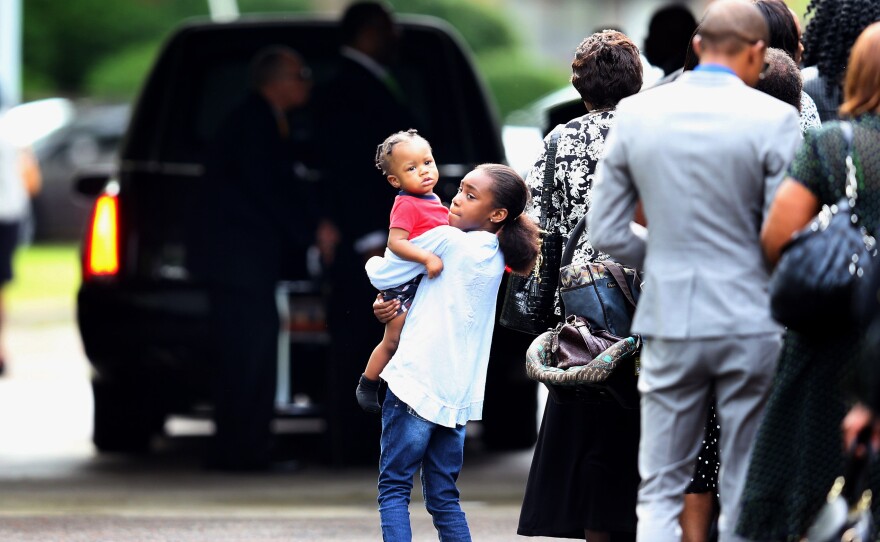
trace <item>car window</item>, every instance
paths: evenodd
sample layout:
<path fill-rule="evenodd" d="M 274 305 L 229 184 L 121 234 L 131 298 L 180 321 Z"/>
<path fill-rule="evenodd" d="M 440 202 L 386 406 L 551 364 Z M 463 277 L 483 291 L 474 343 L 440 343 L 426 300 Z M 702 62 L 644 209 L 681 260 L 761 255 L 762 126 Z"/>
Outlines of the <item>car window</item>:
<path fill-rule="evenodd" d="M 289 45 L 300 52 L 313 70 L 316 86 L 332 74 L 338 51 L 332 24 L 311 23 L 293 27 L 288 26 L 208 28 L 184 32 L 169 44 L 146 89 L 133 122 L 137 124 L 123 154 L 123 159 L 186 163 L 201 163 L 206 146 L 226 115 L 246 94 L 247 65 L 254 53 L 266 44 L 279 43 Z M 395 69 L 399 82 L 420 122 L 420 127 L 432 143 L 440 164 L 470 164 L 503 159 L 503 153 L 493 111 L 486 103 L 485 94 L 473 74 L 468 59 L 447 35 L 433 28 L 404 26 L 399 64 Z"/>

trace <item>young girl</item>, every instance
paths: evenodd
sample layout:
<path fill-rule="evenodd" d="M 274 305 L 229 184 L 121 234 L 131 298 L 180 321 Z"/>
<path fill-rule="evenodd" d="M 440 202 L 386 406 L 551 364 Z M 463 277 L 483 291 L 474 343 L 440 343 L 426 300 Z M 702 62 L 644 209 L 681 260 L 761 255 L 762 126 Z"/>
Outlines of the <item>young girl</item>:
<path fill-rule="evenodd" d="M 419 247 L 412 240 L 435 227 L 448 224 L 448 211 L 433 192 L 439 176 L 429 143 L 414 130 L 404 132 L 398 132 L 390 136 L 378 147 L 376 155 L 376 167 L 386 175 L 389 183 L 400 191 L 392 207 L 387 247 L 392 253 L 400 258 L 424 265 L 428 278 L 434 278 L 443 270 L 442 260 L 432 252 Z M 401 304 L 396 317 L 386 323 L 383 339 L 373 351 L 356 390 L 356 397 L 361 408 L 370 413 L 377 413 L 381 411 L 378 399 L 379 375 L 396 351 L 403 325 L 422 275 L 420 274 L 403 283 L 385 289 L 381 292 L 384 299 L 399 299 Z"/>
<path fill-rule="evenodd" d="M 389 386 L 383 404 L 380 467 L 378 500 L 384 541 L 411 541 L 409 508 L 414 473 L 420 468 L 425 503 L 441 540 L 469 541 L 470 535 L 465 515 L 460 507 L 456 482 L 462 464 L 466 421 L 481 419 L 482 409 L 497 293 L 505 265 L 518 273 L 530 273 L 538 253 L 538 230 L 534 222 L 522 213 L 529 199 L 529 189 L 512 168 L 496 164 L 482 164 L 465 176 L 449 210 L 449 226 L 441 226 L 423 234 L 422 246 L 444 260 L 444 273 L 420 285 L 400 338 L 399 348 L 381 375 Z M 425 271 L 424 266 L 392 256 L 372 259 L 365 266 L 374 285 L 397 285 Z M 392 316 L 399 301 L 377 302 L 373 310 L 382 322 Z"/>

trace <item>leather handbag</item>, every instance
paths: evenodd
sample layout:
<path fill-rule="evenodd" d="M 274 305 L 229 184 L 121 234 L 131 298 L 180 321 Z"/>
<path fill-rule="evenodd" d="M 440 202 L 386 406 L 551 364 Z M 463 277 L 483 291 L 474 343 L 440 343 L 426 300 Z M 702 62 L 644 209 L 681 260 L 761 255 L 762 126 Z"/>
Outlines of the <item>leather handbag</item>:
<path fill-rule="evenodd" d="M 533 270 L 527 277 L 510 273 L 498 323 L 508 328 L 525 333 L 536 335 L 552 327 L 558 319 L 554 313 L 554 305 L 559 277 L 559 271 L 563 242 L 563 238 L 557 227 L 551 232 L 549 225 L 549 211 L 552 206 L 552 195 L 555 187 L 554 176 L 559 132 L 554 132 L 550 138 L 544 167 L 540 222 L 540 251 Z"/>
<path fill-rule="evenodd" d="M 848 146 L 846 161 L 846 195 L 834 205 L 824 207 L 807 226 L 795 234 L 783 248 L 782 255 L 769 283 L 770 307 L 773 318 L 788 328 L 803 333 L 821 331 L 827 332 L 830 327 L 841 328 L 852 324 L 851 303 L 856 286 L 877 253 L 874 239 L 859 222 L 855 209 L 858 192 L 858 183 L 853 159 L 852 124 L 842 121 L 840 127 Z"/>
<path fill-rule="evenodd" d="M 532 342 L 526 353 L 526 373 L 529 378 L 546 385 L 553 400 L 558 403 L 583 402 L 606 402 L 613 401 L 625 408 L 638 408 L 639 396 L 636 386 L 638 375 L 638 356 L 641 346 L 641 339 L 638 335 L 620 338 L 603 331 L 593 332 L 583 317 L 571 316 L 555 328 L 539 335 Z"/>
<path fill-rule="evenodd" d="M 639 336 L 630 336 L 630 326 L 640 292 L 641 281 L 637 272 L 613 261 L 572 264 L 573 254 L 587 223 L 582 217 L 569 237 L 561 260 L 560 281 L 560 293 L 565 309 L 566 319 L 551 330 L 538 336 L 527 351 L 526 372 L 529 378 L 546 384 L 553 400 L 561 403 L 611 399 L 624 408 L 638 408 L 639 398 L 637 386 L 641 340 Z"/>
<path fill-rule="evenodd" d="M 574 252 L 586 226 L 585 216 L 575 226 L 566 244 L 561 260 L 559 290 L 566 317 L 573 315 L 584 317 L 590 325 L 593 331 L 604 330 L 619 337 L 629 336 L 633 316 L 641 293 L 641 277 L 637 271 L 610 260 L 572 263 Z"/>

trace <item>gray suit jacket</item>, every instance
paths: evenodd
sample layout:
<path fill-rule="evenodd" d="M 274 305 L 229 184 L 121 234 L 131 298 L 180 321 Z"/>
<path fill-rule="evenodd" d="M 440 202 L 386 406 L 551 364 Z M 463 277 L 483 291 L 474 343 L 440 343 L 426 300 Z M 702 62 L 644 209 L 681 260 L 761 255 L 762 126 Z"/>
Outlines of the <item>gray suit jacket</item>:
<path fill-rule="evenodd" d="M 609 135 L 606 155 L 599 165 L 588 222 L 594 246 L 621 262 L 644 270 L 643 292 L 632 327 L 635 333 L 665 339 L 703 338 L 754 334 L 780 331 L 770 316 L 767 289 L 769 274 L 758 239 L 765 211 L 801 139 L 796 109 L 749 87 L 732 74 L 705 71 L 687 72 L 679 80 L 625 99 L 618 106 L 617 123 Z M 637 201 L 642 200 L 649 232 L 630 224 Z"/>

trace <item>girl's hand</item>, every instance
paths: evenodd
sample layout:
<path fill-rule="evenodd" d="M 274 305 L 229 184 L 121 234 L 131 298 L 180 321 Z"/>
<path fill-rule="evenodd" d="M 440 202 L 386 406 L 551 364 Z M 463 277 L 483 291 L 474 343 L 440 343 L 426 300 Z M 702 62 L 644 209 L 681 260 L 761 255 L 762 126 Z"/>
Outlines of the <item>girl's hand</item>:
<path fill-rule="evenodd" d="M 432 253 L 428 258 L 425 264 L 427 271 L 428 278 L 434 278 L 440 274 L 443 269 L 443 265 L 442 261 L 439 257 Z"/>
<path fill-rule="evenodd" d="M 400 301 L 396 299 L 393 299 L 389 301 L 383 301 L 381 294 L 378 294 L 373 304 L 373 312 L 377 319 L 384 324 L 393 319 L 395 316 L 400 306 Z"/>

